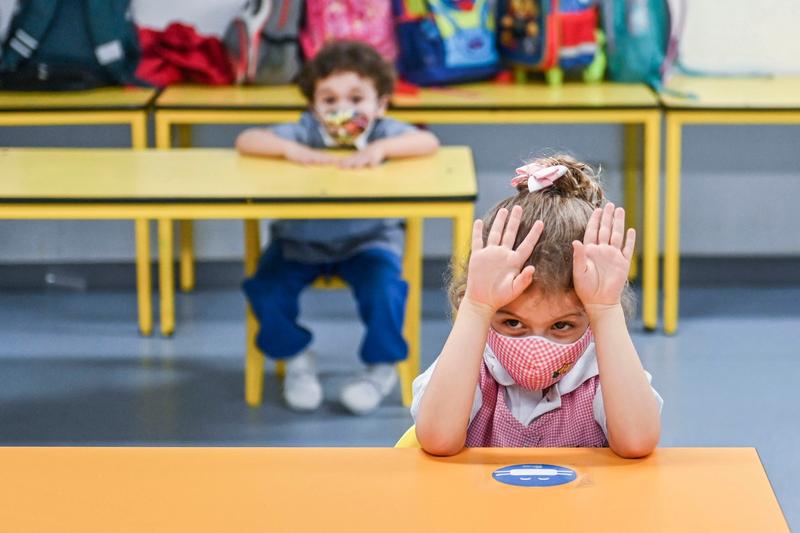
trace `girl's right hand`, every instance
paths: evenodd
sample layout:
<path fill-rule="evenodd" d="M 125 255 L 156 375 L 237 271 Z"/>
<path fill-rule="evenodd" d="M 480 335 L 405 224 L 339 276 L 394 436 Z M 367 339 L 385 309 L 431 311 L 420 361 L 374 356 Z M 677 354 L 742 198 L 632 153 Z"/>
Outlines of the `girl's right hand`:
<path fill-rule="evenodd" d="M 464 300 L 495 311 L 517 298 L 533 281 L 534 267 L 530 265 L 523 268 L 524 263 L 528 260 L 543 230 L 543 221 L 536 221 L 528 234 L 514 251 L 513 246 L 516 239 L 522 213 L 521 206 L 513 206 L 509 217 L 508 209 L 503 208 L 498 211 L 485 244 L 483 242 L 483 220 L 476 220 L 473 227 L 472 248 L 468 269 L 466 290 Z"/>

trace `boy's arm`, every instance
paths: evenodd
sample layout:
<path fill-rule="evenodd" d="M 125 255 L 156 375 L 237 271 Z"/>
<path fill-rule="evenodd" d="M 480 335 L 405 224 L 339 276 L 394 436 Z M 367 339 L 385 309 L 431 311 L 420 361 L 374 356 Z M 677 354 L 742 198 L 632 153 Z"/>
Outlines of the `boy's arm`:
<path fill-rule="evenodd" d="M 387 159 L 395 159 L 427 155 L 436 151 L 439 146 L 439 139 L 430 132 L 416 129 L 402 134 L 375 140 L 363 149 L 349 157 L 343 159 L 338 163 L 345 168 L 355 168 L 378 165 Z"/>
<path fill-rule="evenodd" d="M 238 152 L 245 155 L 282 158 L 302 164 L 330 164 L 336 161 L 336 157 L 322 150 L 315 150 L 295 141 L 283 138 L 268 129 L 258 128 L 250 128 L 238 135 L 235 145 Z"/>

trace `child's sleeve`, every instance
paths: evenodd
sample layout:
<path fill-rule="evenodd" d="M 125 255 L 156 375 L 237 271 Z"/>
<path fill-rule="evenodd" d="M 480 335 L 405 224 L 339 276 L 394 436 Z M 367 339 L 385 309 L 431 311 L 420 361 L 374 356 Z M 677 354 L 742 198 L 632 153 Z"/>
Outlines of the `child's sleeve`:
<path fill-rule="evenodd" d="M 422 398 L 435 368 L 437 361 L 434 361 L 427 370 L 416 378 L 412 385 L 413 398 L 410 410 L 413 419 L 416 421 Z M 470 424 L 482 406 L 482 396 L 479 384 L 477 385 L 470 414 L 469 420 Z"/>
<path fill-rule="evenodd" d="M 410 124 L 390 118 L 382 118 L 376 125 L 374 134 L 371 136 L 375 139 L 379 139 L 398 136 L 410 132 L 419 131 L 419 128 Z"/>
<path fill-rule="evenodd" d="M 277 136 L 283 139 L 293 141 L 305 145 L 310 145 L 310 135 L 307 128 L 301 123 L 297 122 L 298 123 L 287 123 L 275 125 L 267 129 Z"/>
<path fill-rule="evenodd" d="M 601 384 L 598 385 L 593 402 L 593 411 L 595 420 L 600 426 L 607 439 L 608 439 L 607 419 L 604 407 Z M 663 399 L 657 391 L 651 385 L 651 389 L 657 400 L 659 407 L 659 413 L 661 413 L 663 406 Z M 645 374 L 649 383 L 652 383 L 652 376 L 649 372 L 645 371 Z"/>

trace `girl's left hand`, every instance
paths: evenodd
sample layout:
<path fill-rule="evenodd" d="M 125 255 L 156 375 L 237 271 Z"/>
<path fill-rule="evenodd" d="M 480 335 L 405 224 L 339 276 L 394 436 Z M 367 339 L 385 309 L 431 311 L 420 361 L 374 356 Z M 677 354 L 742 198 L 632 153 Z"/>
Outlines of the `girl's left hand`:
<path fill-rule="evenodd" d="M 573 281 L 576 294 L 589 314 L 596 309 L 619 305 L 621 294 L 627 280 L 635 244 L 635 230 L 631 228 L 624 232 L 625 213 L 623 208 L 615 208 L 614 204 L 608 203 L 605 207 L 596 209 L 588 222 L 583 242 L 573 241 Z"/>

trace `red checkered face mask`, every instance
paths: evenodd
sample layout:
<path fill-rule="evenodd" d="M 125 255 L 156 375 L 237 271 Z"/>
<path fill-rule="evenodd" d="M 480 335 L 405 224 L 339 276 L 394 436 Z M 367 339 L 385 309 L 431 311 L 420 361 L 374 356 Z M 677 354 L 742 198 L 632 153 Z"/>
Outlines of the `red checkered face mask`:
<path fill-rule="evenodd" d="M 561 344 L 539 336 L 512 337 L 501 335 L 490 328 L 487 343 L 498 360 L 515 382 L 522 387 L 531 390 L 543 390 L 559 381 L 574 365 L 586 350 L 593 339 L 591 329 L 587 328 L 583 335 L 577 341 L 567 344 Z"/>

